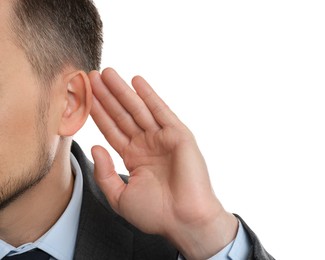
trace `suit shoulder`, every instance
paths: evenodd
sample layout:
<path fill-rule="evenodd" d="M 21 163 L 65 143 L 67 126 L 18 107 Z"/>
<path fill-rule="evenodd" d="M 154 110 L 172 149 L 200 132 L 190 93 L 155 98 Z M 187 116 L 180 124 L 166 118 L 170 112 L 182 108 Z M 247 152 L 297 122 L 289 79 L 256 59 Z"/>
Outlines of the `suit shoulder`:
<path fill-rule="evenodd" d="M 82 206 L 80 216 L 78 238 L 76 249 L 84 254 L 90 253 L 93 257 L 94 249 L 90 247 L 96 240 L 96 249 L 99 255 L 105 255 L 114 253 L 114 258 L 111 254 L 111 259 L 124 259 L 124 256 L 131 254 L 134 260 L 157 259 L 177 259 L 178 252 L 171 243 L 164 238 L 158 235 L 152 235 L 144 233 L 124 219 L 114 211 L 97 185 L 94 180 L 93 175 L 94 166 L 86 157 L 78 145 L 73 142 L 72 152 L 76 158 L 82 170 L 83 178 L 83 193 Z M 124 175 L 120 175 L 121 179 L 128 184 L 128 176 Z"/>

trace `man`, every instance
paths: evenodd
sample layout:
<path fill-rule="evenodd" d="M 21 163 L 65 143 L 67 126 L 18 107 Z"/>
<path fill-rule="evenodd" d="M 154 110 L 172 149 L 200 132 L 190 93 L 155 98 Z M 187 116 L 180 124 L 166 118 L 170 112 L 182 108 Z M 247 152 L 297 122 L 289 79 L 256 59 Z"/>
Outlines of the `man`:
<path fill-rule="evenodd" d="M 175 259 L 184 257 L 188 259 L 207 259 L 213 256 L 217 259 L 243 259 L 273 259 L 263 248 L 255 235 L 242 220 L 225 211 L 213 192 L 204 160 L 191 133 L 179 120 L 141 77 L 135 77 L 132 83 L 136 92 L 132 91 L 113 69 L 107 69 L 101 74 L 91 70 L 99 69 L 102 39 L 100 19 L 96 9 L 90 0 L 1 0 L 0 5 L 0 196 L 0 258 L 15 259 Z M 121 155 L 130 174 L 128 179 L 118 176 L 108 153 L 99 146 L 92 148 L 96 168 L 87 160 L 78 145 L 72 142 L 72 137 L 82 126 L 90 113 L 112 147 Z M 103 194 L 93 180 L 93 173 Z"/>

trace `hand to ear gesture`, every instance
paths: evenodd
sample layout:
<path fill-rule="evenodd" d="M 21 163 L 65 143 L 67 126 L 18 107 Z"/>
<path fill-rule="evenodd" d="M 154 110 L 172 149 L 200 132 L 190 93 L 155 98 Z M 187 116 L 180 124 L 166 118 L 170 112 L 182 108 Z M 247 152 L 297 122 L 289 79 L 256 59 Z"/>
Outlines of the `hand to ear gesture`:
<path fill-rule="evenodd" d="M 163 235 L 167 238 L 189 259 L 202 259 L 210 257 L 220 250 L 235 237 L 237 228 L 237 221 L 235 217 L 225 211 L 215 195 L 211 186 L 206 165 L 192 134 L 160 98 L 143 78 L 137 76 L 132 81 L 133 91 L 113 69 L 105 69 L 101 76 L 96 70 L 89 74 L 94 94 L 91 114 L 95 122 L 109 143 L 121 156 L 130 175 L 129 183 L 125 184 L 116 173 L 110 156 L 104 148 L 97 146 L 93 147 L 92 152 L 95 163 L 95 177 L 96 181 L 106 196 L 113 209 L 128 221 L 144 232 Z"/>

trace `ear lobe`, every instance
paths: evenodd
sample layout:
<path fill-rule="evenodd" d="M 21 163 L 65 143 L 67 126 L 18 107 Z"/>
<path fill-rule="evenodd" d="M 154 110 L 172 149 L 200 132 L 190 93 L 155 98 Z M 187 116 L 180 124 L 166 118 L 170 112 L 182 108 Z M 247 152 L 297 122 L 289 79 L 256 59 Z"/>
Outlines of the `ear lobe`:
<path fill-rule="evenodd" d="M 81 71 L 77 71 L 66 76 L 65 82 L 67 82 L 65 88 L 66 103 L 61 119 L 59 130 L 59 135 L 64 136 L 72 136 L 83 126 L 87 119 L 90 112 L 92 100 L 92 93 L 90 83 L 88 76 L 85 72 Z"/>

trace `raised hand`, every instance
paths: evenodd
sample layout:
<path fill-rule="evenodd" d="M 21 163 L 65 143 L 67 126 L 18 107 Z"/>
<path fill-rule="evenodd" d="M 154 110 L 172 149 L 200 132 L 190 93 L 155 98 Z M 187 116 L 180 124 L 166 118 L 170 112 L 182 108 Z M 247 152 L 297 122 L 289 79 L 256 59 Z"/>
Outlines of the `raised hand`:
<path fill-rule="evenodd" d="M 113 209 L 124 218 L 144 232 L 163 235 L 172 241 L 179 250 L 189 259 L 203 259 L 216 253 L 234 238 L 237 230 L 237 221 L 235 217 L 225 211 L 216 197 L 211 186 L 206 165 L 192 134 L 160 98 L 143 78 L 137 76 L 132 81 L 133 91 L 113 69 L 105 69 L 101 76 L 96 70 L 89 74 L 94 93 L 93 104 L 91 115 L 99 128 L 109 143 L 121 156 L 129 173 L 129 183 L 125 184 L 115 172 L 113 163 L 107 151 L 99 146 L 93 147 L 92 152 L 95 163 L 95 179 L 107 198 Z"/>

